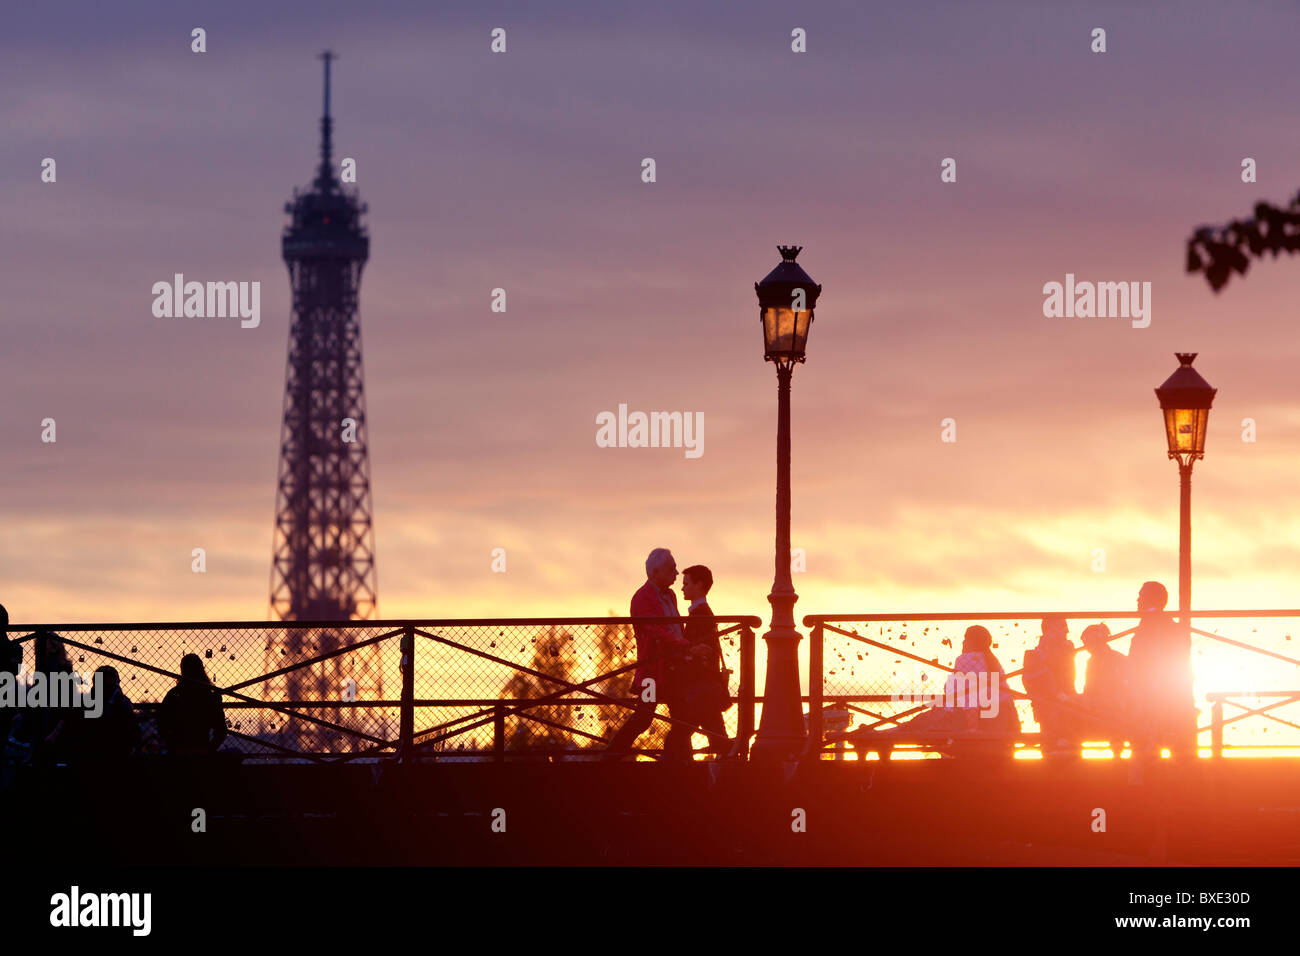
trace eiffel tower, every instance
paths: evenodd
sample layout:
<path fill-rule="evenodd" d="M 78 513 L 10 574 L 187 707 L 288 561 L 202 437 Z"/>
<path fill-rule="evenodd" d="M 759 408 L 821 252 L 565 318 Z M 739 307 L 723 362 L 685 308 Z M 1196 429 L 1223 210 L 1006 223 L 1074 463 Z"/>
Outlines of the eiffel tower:
<path fill-rule="evenodd" d="M 330 68 L 335 55 L 328 50 L 319 56 L 324 62 L 324 94 L 319 167 L 310 189 L 295 192 L 284 208 L 291 218 L 282 236 L 282 253 L 290 275 L 292 302 L 277 491 L 270 601 L 273 620 L 324 622 L 370 619 L 377 611 L 375 559 L 358 301 L 361 273 L 369 253 L 369 238 L 360 218 L 368 210 L 353 190 L 345 194 L 331 159 Z M 267 681 L 264 699 L 325 700 L 381 698 L 382 678 L 378 647 L 374 645 Z M 290 629 L 273 636 L 267 647 L 267 673 L 328 652 L 351 640 L 336 629 Z M 338 749 L 343 737 L 308 721 L 290 720 L 295 748 Z M 351 716 L 365 712 L 336 708 L 310 710 L 313 716 L 363 728 L 367 722 Z"/>

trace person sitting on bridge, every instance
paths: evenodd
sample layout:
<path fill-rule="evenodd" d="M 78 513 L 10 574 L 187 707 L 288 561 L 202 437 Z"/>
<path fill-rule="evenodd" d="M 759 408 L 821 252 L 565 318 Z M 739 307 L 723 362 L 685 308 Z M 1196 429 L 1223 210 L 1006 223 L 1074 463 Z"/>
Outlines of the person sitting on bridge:
<path fill-rule="evenodd" d="M 132 704 L 121 689 L 120 677 L 115 667 L 104 665 L 96 670 L 93 680 L 102 683 L 102 712 L 98 718 L 81 720 L 75 747 L 84 759 L 108 761 L 124 759 L 132 754 L 140 742 L 140 729 Z"/>
<path fill-rule="evenodd" d="M 1130 660 L 1110 645 L 1111 632 L 1105 624 L 1094 624 L 1084 629 L 1081 636 L 1082 642 L 1090 657 L 1085 667 L 1085 687 L 1080 699 L 1086 712 L 1087 733 L 1098 735 L 1114 744 L 1121 744 L 1128 738 L 1124 727 L 1129 717 L 1130 683 L 1129 676 Z"/>
<path fill-rule="evenodd" d="M 1024 686 L 1031 700 L 1034 717 L 1042 732 L 1044 755 L 1064 754 L 1077 747 L 1080 716 L 1075 688 L 1075 647 L 1068 639 L 1068 623 L 1062 615 L 1050 615 L 1042 619 L 1042 630 L 1037 646 L 1025 653 L 1023 676 Z"/>
<path fill-rule="evenodd" d="M 8 638 L 7 629 L 9 622 L 8 611 L 0 604 L 0 673 L 8 676 L 8 680 L 16 684 L 22 669 L 23 649 L 19 643 Z M 0 748 L 4 747 L 9 738 L 10 723 L 18 712 L 16 704 L 0 704 Z"/>
<path fill-rule="evenodd" d="M 32 741 L 36 745 L 35 756 L 45 763 L 64 763 L 74 759 L 76 755 L 75 743 L 79 735 L 79 725 L 85 718 L 83 709 L 67 700 L 59 702 L 60 706 L 49 705 L 46 720 L 46 734 L 43 741 Z M 47 629 L 38 629 L 35 640 L 43 642 L 47 688 L 52 688 L 60 676 L 76 676 L 62 637 Z M 33 719 L 32 723 L 37 726 L 40 722 Z M 29 704 L 28 715 L 33 710 Z"/>
<path fill-rule="evenodd" d="M 896 740 L 907 740 L 918 735 L 941 734 L 963 734 L 989 732 L 990 736 L 1018 733 L 1021 727 L 1012 692 L 1007 685 L 1004 670 L 992 649 L 992 636 L 986 627 L 972 624 L 965 632 L 961 653 L 954 663 L 953 672 L 945 683 L 944 706 L 929 709 L 895 727 L 883 730 L 863 727 L 842 736 L 861 750 L 879 750 L 882 759 L 886 759 Z M 988 748 L 960 747 L 962 751 L 984 750 Z"/>
<path fill-rule="evenodd" d="M 182 657 L 177 685 L 166 694 L 158 710 L 158 727 L 168 753 L 175 755 L 192 756 L 214 753 L 228 734 L 219 691 L 212 684 L 198 655 L 189 652 Z"/>

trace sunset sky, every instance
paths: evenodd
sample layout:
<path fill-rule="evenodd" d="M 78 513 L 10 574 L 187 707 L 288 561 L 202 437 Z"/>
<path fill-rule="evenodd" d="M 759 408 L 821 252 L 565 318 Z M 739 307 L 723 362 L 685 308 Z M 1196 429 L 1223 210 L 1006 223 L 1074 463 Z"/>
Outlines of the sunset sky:
<path fill-rule="evenodd" d="M 1248 215 L 1257 201 L 1285 204 L 1300 188 L 1294 49 L 1300 12 L 1281 4 L 744 4 L 521 4 L 325 3 L 309 18 L 273 4 L 61 3 L 10 7 L 0 18 L 3 343 L 0 347 L 0 597 L 15 622 L 265 619 L 290 300 L 279 244 L 285 200 L 312 178 L 318 147 L 321 48 L 334 48 L 335 157 L 355 157 L 372 245 L 360 291 L 381 617 L 624 615 L 651 547 L 714 569 L 714 611 L 767 615 L 772 573 L 776 375 L 763 358 L 754 284 L 779 262 L 777 244 L 804 245 L 799 262 L 823 287 L 804 365 L 793 376 L 793 543 L 808 554 L 796 613 L 1130 608 L 1142 580 L 1177 584 L 1178 482 L 1153 392 L 1187 350 L 1218 393 L 1194 483 L 1194 602 L 1201 608 L 1295 607 L 1300 336 L 1294 322 L 1300 260 L 1261 261 L 1217 295 L 1183 266 L 1193 228 Z M 150 286 L 179 272 L 188 279 L 261 281 L 261 327 L 243 330 L 236 319 L 154 318 Z M 596 447 L 596 415 L 619 407 L 704 414 L 704 451 Z M 1043 285 L 1080 280 L 1151 282 L 1152 320 L 1044 318 Z M 491 28 L 507 29 L 508 53 L 489 53 Z M 1090 53 L 1092 28 L 1106 28 L 1108 53 Z M 189 52 L 194 26 L 206 28 L 208 53 Z M 808 53 L 790 52 L 792 28 L 807 29 Z M 507 289 L 508 312 L 489 311 L 492 288 Z M 42 158 L 57 160 L 57 184 L 40 182 Z M 957 159 L 957 183 L 939 182 L 944 157 Z M 1241 182 L 1242 158 L 1258 161 L 1258 183 Z M 207 549 L 207 573 L 191 573 L 192 548 Z M 657 183 L 641 183 L 642 158 L 656 159 Z M 957 442 L 940 442 L 942 419 L 956 419 Z M 57 420 L 57 443 L 40 441 L 44 418 Z M 495 547 L 507 549 L 507 573 L 490 570 Z M 1242 419 L 1256 421 L 1257 442 L 1242 441 Z"/>

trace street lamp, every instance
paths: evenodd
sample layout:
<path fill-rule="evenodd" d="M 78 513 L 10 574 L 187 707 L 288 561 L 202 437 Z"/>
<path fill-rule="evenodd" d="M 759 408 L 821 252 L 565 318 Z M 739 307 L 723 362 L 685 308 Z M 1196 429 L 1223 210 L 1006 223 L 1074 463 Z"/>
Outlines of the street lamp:
<path fill-rule="evenodd" d="M 1184 626 L 1190 624 L 1187 614 L 1190 610 L 1191 573 L 1190 537 L 1191 531 L 1190 504 L 1192 463 L 1203 457 L 1209 411 L 1217 390 L 1211 387 L 1191 366 L 1198 353 L 1175 353 L 1181 366 L 1155 391 L 1164 416 L 1169 458 L 1178 460 L 1180 479 L 1179 611 Z"/>
<path fill-rule="evenodd" d="M 795 627 L 794 605 L 797 600 L 791 577 L 790 512 L 790 394 L 793 365 L 804 362 L 807 338 L 820 288 L 795 261 L 802 247 L 778 246 L 782 261 L 762 281 L 755 284 L 764 338 L 765 360 L 775 362 L 778 379 L 778 417 L 775 579 L 768 599 L 772 606 L 771 628 L 765 636 L 768 652 L 762 718 L 751 756 L 758 762 L 775 762 L 794 759 L 803 751 L 804 735 L 797 650 L 800 636 Z"/>

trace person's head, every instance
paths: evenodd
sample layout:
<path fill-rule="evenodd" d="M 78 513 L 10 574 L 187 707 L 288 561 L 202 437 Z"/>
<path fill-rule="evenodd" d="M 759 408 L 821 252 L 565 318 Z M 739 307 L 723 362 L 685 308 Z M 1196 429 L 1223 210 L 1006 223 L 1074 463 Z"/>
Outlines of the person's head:
<path fill-rule="evenodd" d="M 674 558 L 668 549 L 657 548 L 652 550 L 646 560 L 645 565 L 647 577 L 661 590 L 666 590 L 671 587 L 677 576 L 677 571 Z"/>
<path fill-rule="evenodd" d="M 1064 641 L 1068 636 L 1068 624 L 1066 618 L 1060 615 L 1048 615 L 1042 619 L 1041 625 L 1043 641 L 1050 643 Z"/>
<path fill-rule="evenodd" d="M 4 605 L 0 604 L 0 631 L 4 631 L 8 626 L 10 622 L 9 619 L 9 615 Z"/>
<path fill-rule="evenodd" d="M 196 686 L 209 685 L 210 681 L 204 667 L 202 660 L 196 653 L 186 653 L 181 660 L 179 686 L 191 685 Z"/>
<path fill-rule="evenodd" d="M 988 651 L 992 645 L 992 637 L 987 628 L 981 625 L 971 625 L 965 632 L 962 647 L 962 652 Z"/>
<path fill-rule="evenodd" d="M 964 635 L 962 647 L 963 653 L 979 652 L 983 654 L 991 670 L 1003 671 L 1000 663 L 992 651 L 992 637 L 987 628 L 981 625 L 973 625 L 968 627 Z"/>
<path fill-rule="evenodd" d="M 1154 581 L 1148 581 L 1141 586 L 1138 597 L 1137 608 L 1140 613 L 1157 613 L 1165 610 L 1168 600 L 1168 592 L 1164 585 Z"/>
<path fill-rule="evenodd" d="M 93 680 L 98 681 L 102 679 L 103 692 L 105 699 L 111 698 L 120 688 L 120 676 L 114 667 L 106 665 L 97 668 Z"/>
<path fill-rule="evenodd" d="M 1081 635 L 1083 646 L 1090 651 L 1096 651 L 1107 646 L 1111 633 L 1106 624 L 1094 624 L 1084 629 Z"/>
<path fill-rule="evenodd" d="M 685 569 L 682 573 L 682 594 L 689 601 L 694 601 L 706 597 L 713 584 L 713 577 L 709 568 L 702 565 L 695 565 Z"/>
<path fill-rule="evenodd" d="M 39 638 L 43 641 L 47 667 L 52 671 L 66 671 L 71 669 L 71 663 L 68 657 L 63 640 L 58 634 L 51 631 L 42 631 Z"/>

